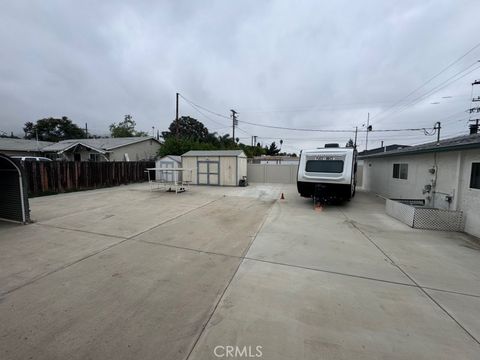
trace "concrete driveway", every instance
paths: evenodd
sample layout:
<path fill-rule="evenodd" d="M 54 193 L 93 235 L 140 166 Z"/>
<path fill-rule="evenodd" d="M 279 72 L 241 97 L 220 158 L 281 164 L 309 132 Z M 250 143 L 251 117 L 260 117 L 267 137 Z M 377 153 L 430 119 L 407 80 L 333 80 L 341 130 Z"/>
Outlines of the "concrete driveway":
<path fill-rule="evenodd" d="M 37 222 L 27 226 L 0 223 L 0 359 L 215 359 L 222 358 L 311 359 L 477 359 L 480 352 L 480 248 L 474 239 L 463 234 L 414 230 L 383 214 L 383 200 L 361 192 L 351 203 L 314 210 L 311 202 L 298 197 L 293 185 L 254 185 L 247 188 L 198 187 L 179 195 L 149 191 L 146 184 L 114 188 L 31 199 L 32 216 Z M 287 200 L 277 200 L 283 191 Z"/>

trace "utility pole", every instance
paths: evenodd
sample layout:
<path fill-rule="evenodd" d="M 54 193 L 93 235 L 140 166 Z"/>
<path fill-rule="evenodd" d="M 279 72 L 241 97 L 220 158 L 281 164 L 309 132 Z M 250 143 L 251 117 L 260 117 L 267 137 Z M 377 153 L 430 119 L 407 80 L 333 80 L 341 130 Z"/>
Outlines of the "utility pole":
<path fill-rule="evenodd" d="M 254 145 L 256 148 L 257 144 L 257 136 L 253 136 L 254 140 Z"/>
<path fill-rule="evenodd" d="M 88 140 L 88 125 L 89 124 L 85 123 L 85 136 Z"/>
<path fill-rule="evenodd" d="M 470 117 L 473 115 L 470 115 L 469 122 L 475 122 L 469 126 L 470 131 L 470 135 L 478 134 L 479 130 L 479 123 L 480 119 L 479 118 L 473 119 Z M 475 113 L 479 113 L 480 111 L 480 107 L 476 106 L 475 102 L 479 102 L 480 100 L 480 96 L 475 97 L 472 98 L 472 106 L 469 110 L 470 114 Z M 475 80 L 472 84 L 472 93 L 473 95 L 474 86 L 476 85 L 480 85 L 480 80 Z"/>
<path fill-rule="evenodd" d="M 238 114 L 235 110 L 231 109 L 232 117 L 232 138 L 235 143 L 235 126 L 239 125 L 238 124 L 237 115 Z"/>
<path fill-rule="evenodd" d="M 176 136 L 178 140 L 179 132 L 179 98 L 179 94 L 177 91 L 176 96 L 176 115 L 175 119 L 176 129 Z"/>
<path fill-rule="evenodd" d="M 440 141 L 440 136 L 441 126 L 441 122 L 436 122 L 435 126 L 434 127 L 434 128 L 437 132 L 437 145 L 439 145 Z"/>
<path fill-rule="evenodd" d="M 369 132 L 373 129 L 372 128 L 369 123 L 370 114 L 368 112 L 367 119 L 366 135 L 365 150 L 368 150 L 368 136 Z"/>
<path fill-rule="evenodd" d="M 356 126 L 355 129 L 355 134 L 354 149 L 358 148 L 357 147 L 357 138 L 358 130 L 358 126 Z"/>

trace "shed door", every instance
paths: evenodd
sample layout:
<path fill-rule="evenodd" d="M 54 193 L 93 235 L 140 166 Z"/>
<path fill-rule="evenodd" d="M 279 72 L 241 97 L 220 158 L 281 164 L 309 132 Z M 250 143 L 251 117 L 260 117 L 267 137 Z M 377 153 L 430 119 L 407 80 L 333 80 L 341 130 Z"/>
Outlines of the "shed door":
<path fill-rule="evenodd" d="M 160 179 L 167 182 L 172 182 L 177 179 L 176 178 L 175 173 L 174 171 L 169 172 L 163 171 L 157 171 L 158 177 L 155 178 Z M 159 161 L 158 163 L 158 167 L 165 168 L 174 168 L 174 162 L 172 161 Z"/>
<path fill-rule="evenodd" d="M 219 185 L 219 161 L 197 161 L 198 173 L 198 184 L 207 185 Z"/>

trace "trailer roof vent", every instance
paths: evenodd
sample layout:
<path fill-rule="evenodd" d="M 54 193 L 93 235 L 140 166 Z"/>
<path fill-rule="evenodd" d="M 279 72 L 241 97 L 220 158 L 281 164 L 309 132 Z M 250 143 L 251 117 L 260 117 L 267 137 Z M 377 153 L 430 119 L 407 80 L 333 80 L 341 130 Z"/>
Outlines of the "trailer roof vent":
<path fill-rule="evenodd" d="M 339 144 L 337 143 L 327 143 L 326 145 L 325 143 L 325 148 L 338 148 L 339 146 Z"/>

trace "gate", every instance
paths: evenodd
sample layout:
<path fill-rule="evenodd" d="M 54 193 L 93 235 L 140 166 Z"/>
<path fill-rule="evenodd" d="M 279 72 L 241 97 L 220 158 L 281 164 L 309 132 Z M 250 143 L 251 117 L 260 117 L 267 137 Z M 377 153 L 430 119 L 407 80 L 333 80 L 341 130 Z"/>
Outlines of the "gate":
<path fill-rule="evenodd" d="M 197 163 L 198 170 L 197 175 L 198 176 L 197 180 L 197 184 L 204 185 L 219 185 L 220 183 L 219 169 L 220 167 L 219 161 L 202 161 L 198 160 Z"/>

